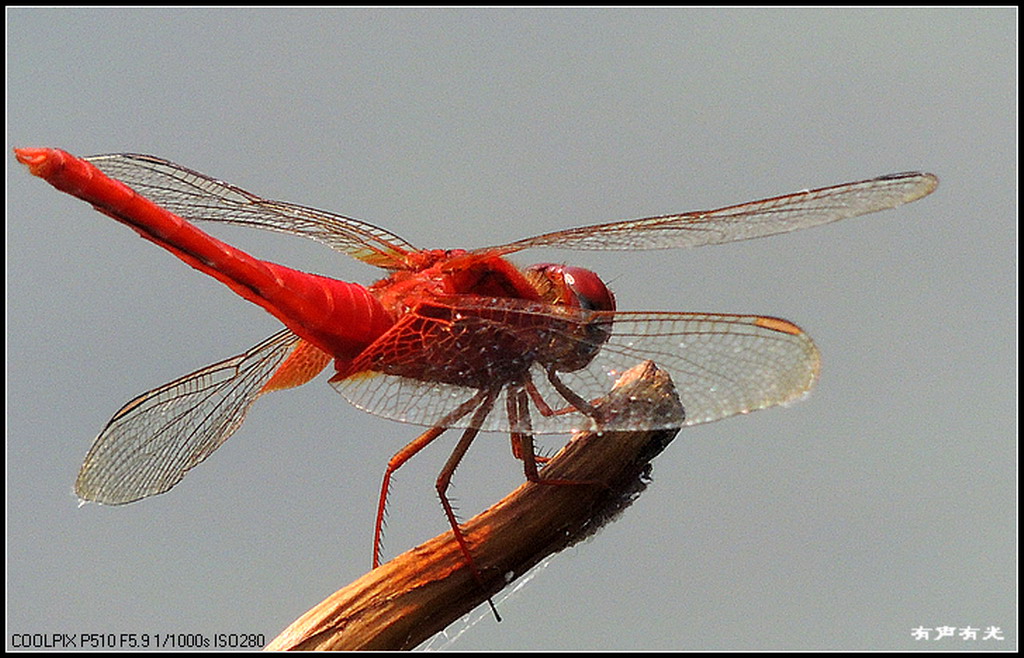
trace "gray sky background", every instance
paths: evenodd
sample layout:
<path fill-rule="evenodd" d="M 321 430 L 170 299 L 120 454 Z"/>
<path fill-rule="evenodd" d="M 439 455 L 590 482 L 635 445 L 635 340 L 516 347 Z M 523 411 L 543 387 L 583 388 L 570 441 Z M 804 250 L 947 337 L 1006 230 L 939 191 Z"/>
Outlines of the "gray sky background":
<path fill-rule="evenodd" d="M 279 328 L 274 319 L 82 203 L 58 193 L 15 164 L 10 146 L 57 146 L 81 155 L 123 151 L 156 154 L 267 196 L 340 212 L 380 225 L 423 247 L 475 247 L 582 224 L 714 207 L 899 171 L 927 169 L 942 179 L 935 195 L 894 211 L 780 237 L 688 251 L 603 254 L 523 253 L 518 262 L 565 261 L 595 269 L 614 287 L 621 308 L 758 313 L 790 318 L 814 337 L 824 355 L 820 385 L 802 403 L 686 430 L 655 462 L 653 484 L 625 515 L 588 542 L 557 556 L 511 599 L 498 602 L 505 622 L 483 619 L 452 644 L 452 649 L 1008 649 L 1016 647 L 1017 176 L 1016 11 L 1008 9 L 846 10 L 541 9 L 190 10 L 8 9 L 7 14 L 7 643 L 14 633 L 95 632 L 264 633 L 269 640 L 306 609 L 368 570 L 377 491 L 385 463 L 420 429 L 373 417 L 348 406 L 324 380 L 261 400 L 240 432 L 169 494 L 121 508 L 77 507 L 71 484 L 92 439 L 118 407 L 136 394 L 250 347 Z M 393 488 L 386 547 L 392 556 L 447 528 L 432 482 L 455 440 L 451 437 L 401 470 Z M 467 517 L 499 499 L 523 478 L 503 436 L 488 434 L 477 441 L 456 476 L 453 491 Z M 219 230 L 216 234 L 260 256 L 308 271 L 369 283 L 377 273 L 313 243 L 263 232 Z M 1005 642 L 911 641 L 917 626 L 1002 627 Z"/>

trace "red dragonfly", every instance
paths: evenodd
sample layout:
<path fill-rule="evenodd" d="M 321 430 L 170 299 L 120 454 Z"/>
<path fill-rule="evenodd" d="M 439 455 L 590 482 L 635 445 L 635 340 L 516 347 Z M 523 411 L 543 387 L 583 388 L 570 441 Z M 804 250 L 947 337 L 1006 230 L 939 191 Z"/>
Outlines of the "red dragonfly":
<path fill-rule="evenodd" d="M 388 231 L 352 218 L 264 198 L 165 160 L 132 153 L 79 158 L 58 149 L 16 149 L 17 159 L 56 188 L 86 201 L 273 314 L 287 327 L 249 350 L 136 397 L 115 414 L 89 451 L 75 485 L 81 499 L 108 504 L 124 504 L 169 490 L 231 435 L 260 394 L 305 384 L 334 360 L 331 384 L 355 406 L 385 417 L 430 427 L 390 459 L 383 478 L 374 536 L 373 565 L 379 565 L 382 522 L 390 478 L 396 469 L 450 428 L 464 431 L 436 484 L 442 506 L 470 567 L 476 568 L 445 493 L 454 470 L 480 429 L 510 432 L 513 453 L 530 481 L 540 480 L 533 444 L 534 434 L 595 430 L 645 430 L 703 423 L 784 403 L 805 395 L 817 377 L 820 359 L 812 340 L 795 325 L 779 318 L 720 314 L 616 311 L 613 295 L 592 271 L 550 263 L 518 268 L 505 257 L 526 248 L 551 247 L 586 250 L 635 250 L 700 246 L 773 235 L 891 208 L 923 197 L 937 188 L 937 177 L 926 173 L 901 173 L 708 211 L 668 215 L 563 230 L 484 249 L 421 250 Z M 389 272 L 387 277 L 367 287 L 296 270 L 258 259 L 208 235 L 190 223 L 198 220 L 243 225 L 307 237 Z M 649 358 L 671 374 L 685 412 L 673 418 L 602 415 L 592 403 L 606 394 L 623 371 Z M 504 395 L 504 413 L 493 412 Z"/>

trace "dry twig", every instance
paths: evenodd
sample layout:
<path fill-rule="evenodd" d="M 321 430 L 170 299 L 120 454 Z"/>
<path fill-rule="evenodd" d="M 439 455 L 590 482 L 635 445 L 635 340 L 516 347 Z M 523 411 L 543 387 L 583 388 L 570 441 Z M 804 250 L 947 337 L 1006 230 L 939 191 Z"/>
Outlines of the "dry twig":
<path fill-rule="evenodd" d="M 577 434 L 540 472 L 544 478 L 605 484 L 549 485 L 526 482 L 507 497 L 461 526 L 487 589 L 483 589 L 471 573 L 450 530 L 393 559 L 328 597 L 293 623 L 266 647 L 270 650 L 412 649 L 518 578 L 544 558 L 586 538 L 621 512 L 645 487 L 651 460 L 672 440 L 679 429 L 657 431 L 590 433 Z M 679 418 L 679 402 L 668 376 L 649 361 L 628 371 L 600 406 L 607 411 L 649 417 L 669 414 Z"/>

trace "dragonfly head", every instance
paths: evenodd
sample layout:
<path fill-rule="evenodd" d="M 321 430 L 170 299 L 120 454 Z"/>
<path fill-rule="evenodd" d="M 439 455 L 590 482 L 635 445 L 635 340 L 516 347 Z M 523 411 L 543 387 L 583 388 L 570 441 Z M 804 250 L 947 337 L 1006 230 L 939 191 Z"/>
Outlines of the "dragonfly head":
<path fill-rule="evenodd" d="M 530 266 L 525 269 L 527 277 L 540 293 L 543 298 L 550 303 L 560 304 L 592 311 L 615 311 L 615 297 L 596 273 L 582 268 L 558 264 L 543 263 Z"/>

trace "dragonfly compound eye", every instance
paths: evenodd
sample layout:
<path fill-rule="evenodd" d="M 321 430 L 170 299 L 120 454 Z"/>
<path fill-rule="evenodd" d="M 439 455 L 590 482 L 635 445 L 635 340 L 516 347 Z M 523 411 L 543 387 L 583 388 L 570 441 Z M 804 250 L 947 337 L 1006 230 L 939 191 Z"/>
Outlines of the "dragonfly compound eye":
<path fill-rule="evenodd" d="M 525 271 L 528 278 L 541 294 L 544 299 L 549 302 L 579 308 L 590 311 L 613 311 L 615 307 L 614 296 L 597 275 L 593 272 L 582 268 L 558 264 L 544 263 L 530 266 Z"/>
<path fill-rule="evenodd" d="M 561 270 L 566 284 L 574 294 L 581 308 L 588 310 L 601 311 L 611 311 L 615 309 L 615 303 L 614 296 L 599 277 L 592 271 L 577 267 L 563 266 Z"/>

